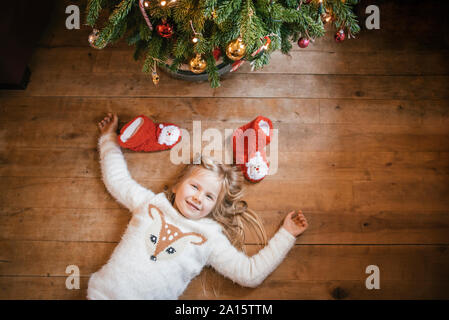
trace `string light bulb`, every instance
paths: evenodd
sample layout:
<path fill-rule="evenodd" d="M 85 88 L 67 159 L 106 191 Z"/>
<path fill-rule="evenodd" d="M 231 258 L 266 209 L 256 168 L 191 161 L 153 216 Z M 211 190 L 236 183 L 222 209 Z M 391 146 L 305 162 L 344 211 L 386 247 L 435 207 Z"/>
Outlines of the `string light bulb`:
<path fill-rule="evenodd" d="M 197 33 L 194 28 L 192 20 L 190 20 L 190 25 L 194 35 L 193 34 L 193 38 L 191 40 L 194 44 L 198 43 L 200 39 L 198 36 L 198 35 L 201 36 L 201 33 Z"/>
<path fill-rule="evenodd" d="M 163 0 L 159 2 L 160 6 L 164 7 L 166 6 L 170 7 L 174 6 L 177 2 L 177 0 L 171 0 L 169 1 Z"/>

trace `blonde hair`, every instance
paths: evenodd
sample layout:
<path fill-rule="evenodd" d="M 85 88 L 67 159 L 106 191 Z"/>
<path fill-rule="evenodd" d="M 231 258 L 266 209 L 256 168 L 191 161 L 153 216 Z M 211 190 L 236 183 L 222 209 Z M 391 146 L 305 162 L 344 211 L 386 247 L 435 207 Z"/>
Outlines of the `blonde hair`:
<path fill-rule="evenodd" d="M 221 189 L 214 207 L 208 216 L 220 223 L 223 228 L 224 233 L 232 244 L 237 248 L 244 251 L 245 237 L 244 227 L 247 226 L 254 230 L 259 240 L 263 245 L 267 245 L 267 236 L 261 219 L 254 211 L 249 209 L 246 202 L 242 199 L 244 191 L 244 178 L 241 170 L 237 166 L 218 163 L 207 157 L 201 157 L 200 164 L 190 164 L 186 165 L 165 192 L 169 200 L 173 205 L 176 194 L 172 191 L 173 187 L 181 183 L 195 171 L 200 168 L 209 170 L 217 174 L 221 181 Z"/>

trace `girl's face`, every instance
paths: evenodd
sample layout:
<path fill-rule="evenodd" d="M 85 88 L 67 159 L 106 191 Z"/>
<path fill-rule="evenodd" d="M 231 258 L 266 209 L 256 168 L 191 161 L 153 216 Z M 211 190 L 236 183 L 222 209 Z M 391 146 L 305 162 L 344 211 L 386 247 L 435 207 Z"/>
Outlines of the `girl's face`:
<path fill-rule="evenodd" d="M 180 213 L 185 217 L 191 219 L 199 219 L 205 217 L 211 212 L 215 205 L 219 194 L 221 190 L 221 182 L 217 174 L 212 171 L 200 167 L 195 170 L 183 181 L 177 185 L 174 186 L 172 191 L 175 193 L 175 206 Z"/>

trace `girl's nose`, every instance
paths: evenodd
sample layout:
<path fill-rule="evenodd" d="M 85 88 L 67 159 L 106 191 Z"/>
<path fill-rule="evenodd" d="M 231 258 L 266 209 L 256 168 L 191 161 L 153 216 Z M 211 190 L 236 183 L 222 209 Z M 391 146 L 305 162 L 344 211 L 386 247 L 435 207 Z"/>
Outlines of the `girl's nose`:
<path fill-rule="evenodd" d="M 201 203 L 200 198 L 198 195 L 195 195 L 192 197 L 195 202 L 200 203 Z"/>

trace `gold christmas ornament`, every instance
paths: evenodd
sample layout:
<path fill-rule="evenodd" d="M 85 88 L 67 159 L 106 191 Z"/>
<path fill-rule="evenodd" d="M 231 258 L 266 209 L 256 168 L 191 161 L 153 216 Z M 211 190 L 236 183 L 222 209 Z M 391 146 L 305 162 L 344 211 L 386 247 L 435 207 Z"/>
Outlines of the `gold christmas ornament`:
<path fill-rule="evenodd" d="M 207 66 L 207 64 L 205 60 L 201 57 L 201 54 L 196 54 L 196 56 L 190 60 L 189 64 L 190 68 L 190 70 L 194 73 L 199 74 L 205 71 Z"/>
<path fill-rule="evenodd" d="M 325 13 L 324 13 L 321 15 L 321 19 L 324 24 L 329 23 L 332 19 L 332 15 L 327 12 Z"/>
<path fill-rule="evenodd" d="M 156 85 L 159 83 L 159 78 L 160 80 L 159 76 L 156 71 L 153 71 L 152 74 L 152 80 L 155 86 Z"/>
<path fill-rule="evenodd" d="M 246 46 L 243 42 L 242 38 L 240 36 L 239 38 L 229 43 L 226 48 L 226 54 L 231 60 L 236 61 L 242 59 L 246 53 Z"/>
<path fill-rule="evenodd" d="M 103 46 L 97 46 L 95 43 L 99 36 L 99 30 L 97 29 L 93 29 L 92 33 L 88 36 L 88 41 L 91 47 L 92 47 L 96 49 L 102 49 L 105 47 Z"/>
<path fill-rule="evenodd" d="M 333 18 L 333 12 L 332 8 L 326 8 L 324 12 L 321 15 L 321 19 L 324 24 L 331 22 Z"/>
<path fill-rule="evenodd" d="M 158 74 L 157 71 L 157 65 L 156 60 L 154 60 L 154 64 L 152 68 L 152 78 L 153 84 L 157 86 L 159 82 L 160 79 Z"/>

